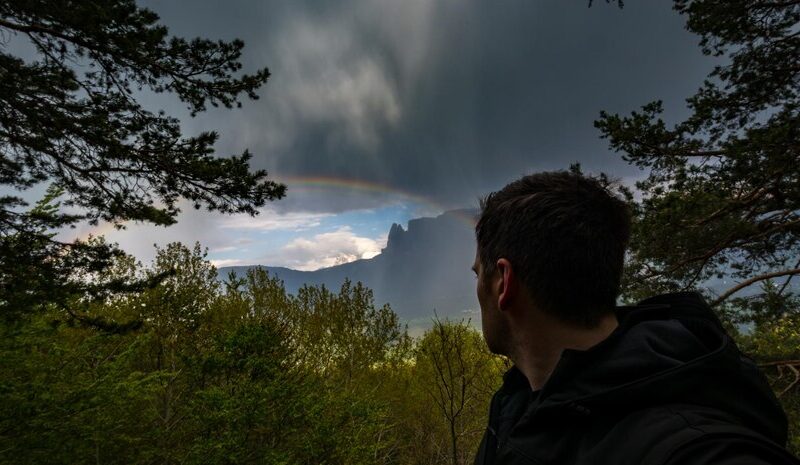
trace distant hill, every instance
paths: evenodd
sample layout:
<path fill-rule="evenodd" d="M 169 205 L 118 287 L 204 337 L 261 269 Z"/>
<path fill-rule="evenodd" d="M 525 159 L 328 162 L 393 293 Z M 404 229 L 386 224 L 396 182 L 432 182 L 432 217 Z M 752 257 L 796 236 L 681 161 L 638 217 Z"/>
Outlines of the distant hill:
<path fill-rule="evenodd" d="M 393 224 L 390 230 L 386 247 L 375 257 L 312 271 L 299 271 L 286 268 L 260 265 L 283 281 L 287 291 L 294 293 L 304 284 L 317 285 L 322 284 L 332 289 L 338 289 L 346 277 L 355 282 L 360 281 L 373 290 L 376 304 L 381 305 L 388 302 L 396 313 L 404 320 L 429 320 L 435 312 L 441 317 L 462 318 L 472 318 L 476 324 L 478 319 L 478 305 L 475 293 L 475 282 L 471 268 L 475 254 L 474 230 L 469 220 L 478 213 L 473 210 L 452 210 L 433 218 L 417 218 L 409 221 L 407 231 L 400 224 Z M 219 268 L 219 276 L 224 279 L 231 270 L 242 276 L 252 266 L 236 266 Z"/>

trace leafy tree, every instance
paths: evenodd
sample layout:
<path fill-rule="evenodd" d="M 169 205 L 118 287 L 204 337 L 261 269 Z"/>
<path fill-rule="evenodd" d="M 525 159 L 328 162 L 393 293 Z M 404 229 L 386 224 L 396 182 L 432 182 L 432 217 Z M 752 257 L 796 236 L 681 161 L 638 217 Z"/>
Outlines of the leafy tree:
<path fill-rule="evenodd" d="M 182 136 L 178 119 L 143 107 L 136 99 L 143 92 L 170 93 L 186 104 L 193 116 L 210 106 L 240 107 L 242 96 L 257 99 L 256 91 L 270 76 L 265 68 L 250 74 L 239 74 L 242 43 L 171 37 L 154 12 L 136 6 L 133 0 L 117 0 L 95 3 L 48 0 L 0 1 L 0 32 L 6 39 L 0 43 L 0 186 L 20 192 L 48 181 L 66 196 L 62 204 L 80 213 L 65 216 L 39 207 L 24 212 L 25 202 L 17 195 L 0 196 L 0 290 L 0 307 L 4 312 L 24 313 L 48 300 L 47 295 L 61 295 L 72 289 L 61 289 L 75 269 L 101 270 L 115 252 L 109 244 L 58 243 L 48 231 L 84 220 L 113 222 L 142 221 L 164 226 L 175 222 L 179 199 L 186 198 L 196 206 L 229 213 L 256 214 L 258 206 L 283 196 L 286 187 L 267 180 L 267 172 L 249 170 L 249 153 L 223 158 L 213 157 L 213 145 L 218 135 L 208 131 L 193 137 Z M 36 52 L 25 60 L 6 51 L 10 41 L 28 42 Z M 15 277 L 12 270 L 19 263 L 26 271 Z M 27 280 L 41 270 L 38 279 Z M 18 299 L 25 291 L 30 295 L 25 299 Z"/>
<path fill-rule="evenodd" d="M 183 446 L 187 463 L 313 463 L 318 449 L 327 438 L 320 438 L 315 435 L 323 421 L 315 423 L 313 416 L 322 406 L 331 407 L 315 392 L 316 382 L 297 372 L 303 368 L 291 363 L 291 353 L 281 343 L 283 334 L 269 322 L 248 318 L 227 331 L 218 331 L 212 345 L 189 359 L 185 367 L 190 373 L 192 391 L 184 402 L 192 434 L 182 439 L 178 446 Z M 332 410 L 327 418 L 336 416 Z"/>
<path fill-rule="evenodd" d="M 758 299 L 753 299 L 748 308 L 758 308 L 760 318 L 756 321 L 752 330 L 740 336 L 739 341 L 744 351 L 762 360 L 761 365 L 769 377 L 778 398 L 781 402 L 789 418 L 789 438 L 788 447 L 796 456 L 800 451 L 800 378 L 800 312 L 785 312 L 784 304 L 796 310 L 800 304 L 800 298 L 792 295 L 788 300 L 782 295 L 778 296 L 779 287 L 768 280 L 763 285 L 763 291 Z"/>
<path fill-rule="evenodd" d="M 712 279 L 729 278 L 740 282 L 714 297 L 715 306 L 745 289 L 769 279 L 782 280 L 779 295 L 788 297 L 793 287 L 784 284 L 800 273 L 800 154 L 797 142 L 800 138 L 800 35 L 797 30 L 800 13 L 800 3 L 759 0 L 674 0 L 674 8 L 687 18 L 687 29 L 699 35 L 703 54 L 728 59 L 716 66 L 697 93 L 687 100 L 691 115 L 677 124 L 669 124 L 660 117 L 663 109 L 660 101 L 650 103 L 626 117 L 603 112 L 596 124 L 613 149 L 622 152 L 625 160 L 649 172 L 648 177 L 637 185 L 643 196 L 636 210 L 629 295 L 655 290 L 671 290 L 693 287 Z"/>
<path fill-rule="evenodd" d="M 26 320 L 0 321 L 0 463 L 213 463 L 360 464 L 393 463 L 396 440 L 389 434 L 397 414 L 371 381 L 361 389 L 342 389 L 337 383 L 344 378 L 333 374 L 344 366 L 322 373 L 306 362 L 305 349 L 291 341 L 301 341 L 290 333 L 301 328 L 289 326 L 277 315 L 297 313 L 297 301 L 286 293 L 279 281 L 254 272 L 240 285 L 221 290 L 214 267 L 206 261 L 203 249 L 172 244 L 159 251 L 153 266 L 146 270 L 126 256 L 116 262 L 110 272 L 117 277 L 158 274 L 163 267 L 176 270 L 159 287 L 136 294 L 119 294 L 93 303 L 92 313 L 113 318 L 139 318 L 143 324 L 139 329 L 119 334 L 57 320 L 63 315 L 55 310 L 33 315 Z M 359 369 L 374 370 L 382 367 L 358 364 Z M 353 371 L 354 379 L 373 379 Z M 353 298 L 352 288 L 343 294 Z M 360 296 L 369 295 L 363 287 Z"/>
<path fill-rule="evenodd" d="M 360 377 L 370 374 L 372 367 L 392 362 L 395 357 L 402 357 L 410 342 L 405 329 L 389 305 L 376 308 L 372 291 L 359 282 L 355 284 L 346 279 L 337 294 L 322 286 L 305 286 L 299 290 L 295 299 L 296 311 L 290 316 L 294 319 L 295 336 L 304 350 L 305 362 L 319 372 L 337 381 L 339 388 L 348 388 L 357 383 Z"/>
<path fill-rule="evenodd" d="M 148 396 L 158 386 L 160 373 L 131 370 L 140 353 L 135 333 L 117 334 L 52 322 L 54 315 L 43 314 L 35 316 L 25 324 L 4 321 L 0 327 L 0 464 L 29 463 L 51 464 L 74 463 L 114 463 L 121 458 L 124 463 L 143 462 L 141 453 L 149 447 L 150 404 Z"/>
<path fill-rule="evenodd" d="M 501 359 L 489 353 L 481 335 L 466 322 L 434 321 L 434 326 L 421 337 L 416 348 L 416 364 L 415 377 L 429 401 L 432 401 L 439 425 L 446 426 L 444 435 L 428 434 L 428 440 L 440 440 L 439 444 L 432 444 L 439 452 L 437 460 L 450 462 L 454 465 L 471 463 L 484 430 L 490 398 L 498 386 L 504 365 Z"/>

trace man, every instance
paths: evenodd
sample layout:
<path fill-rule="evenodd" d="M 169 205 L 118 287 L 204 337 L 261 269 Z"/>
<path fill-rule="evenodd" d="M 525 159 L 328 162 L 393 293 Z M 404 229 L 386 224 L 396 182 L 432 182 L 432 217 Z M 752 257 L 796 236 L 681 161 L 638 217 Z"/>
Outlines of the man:
<path fill-rule="evenodd" d="M 504 384 L 492 399 L 488 426 L 475 461 L 479 465 L 524 464 L 800 464 L 783 448 L 787 435 L 787 419 L 762 374 L 751 361 L 742 356 L 707 304 L 695 292 L 656 296 L 633 307 L 616 308 L 625 251 L 630 232 L 630 218 L 625 204 L 597 180 L 566 172 L 548 172 L 524 177 L 485 198 L 476 228 L 477 252 L 474 268 L 484 336 L 490 351 L 509 357 L 514 364 L 504 377 Z"/>

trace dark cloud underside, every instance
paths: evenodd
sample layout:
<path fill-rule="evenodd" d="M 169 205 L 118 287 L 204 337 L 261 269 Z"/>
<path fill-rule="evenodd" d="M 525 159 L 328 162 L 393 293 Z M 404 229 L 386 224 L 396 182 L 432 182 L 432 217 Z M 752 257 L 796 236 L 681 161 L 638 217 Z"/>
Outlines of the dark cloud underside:
<path fill-rule="evenodd" d="M 684 114 L 684 99 L 694 91 L 714 63 L 699 53 L 696 39 L 683 29 L 683 19 L 670 9 L 671 2 L 629 2 L 623 11 L 600 2 L 590 9 L 582 1 L 566 2 L 555 0 L 490 2 L 474 0 L 368 0 L 239 2 L 196 1 L 188 11 L 184 2 L 147 2 L 177 34 L 228 39 L 238 36 L 246 41 L 246 66 L 267 65 L 274 74 L 257 101 L 236 112 L 215 111 L 186 123 L 189 131 L 218 128 L 223 136 L 219 146 L 222 154 L 251 149 L 255 165 L 284 176 L 325 176 L 364 179 L 426 196 L 448 205 L 472 204 L 476 196 L 532 170 L 565 168 L 572 162 L 580 162 L 591 171 L 603 170 L 624 178 L 637 173 L 609 151 L 591 124 L 601 110 L 628 112 L 653 99 L 664 99 L 670 118 Z M 318 207 L 341 211 L 343 202 L 359 206 L 359 196 L 343 196 L 340 204 Z"/>

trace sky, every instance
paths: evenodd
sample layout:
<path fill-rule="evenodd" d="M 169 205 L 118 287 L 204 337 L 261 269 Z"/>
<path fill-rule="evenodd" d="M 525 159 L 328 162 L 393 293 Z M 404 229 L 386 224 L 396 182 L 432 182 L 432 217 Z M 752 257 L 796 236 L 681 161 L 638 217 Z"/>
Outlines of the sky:
<path fill-rule="evenodd" d="M 592 124 L 601 111 L 627 113 L 655 99 L 663 100 L 668 122 L 686 116 L 685 98 L 693 94 L 715 63 L 699 51 L 698 38 L 684 30 L 684 19 L 670 9 L 671 2 L 650 0 L 627 2 L 623 10 L 599 0 L 589 9 L 586 1 L 540 0 L 360 0 L 178 1 L 140 1 L 157 13 L 175 36 L 244 40 L 244 71 L 267 66 L 272 74 L 256 101 L 245 101 L 242 109 L 215 109 L 192 118 L 178 100 L 142 94 L 144 106 L 179 117 L 186 135 L 214 129 L 221 134 L 216 148 L 220 156 L 251 151 L 253 168 L 267 169 L 272 179 L 288 184 L 287 198 L 268 204 L 257 217 L 221 215 L 187 208 L 170 228 L 131 224 L 119 232 L 108 225 L 82 226 L 62 234 L 65 239 L 103 233 L 146 263 L 155 255 L 154 244 L 201 242 L 216 265 L 264 264 L 310 270 L 376 255 L 384 247 L 390 226 L 417 217 L 435 215 L 452 208 L 476 207 L 478 198 L 523 175 L 540 170 L 565 169 L 576 161 L 589 173 L 604 172 L 629 184 L 645 175 L 613 153 Z"/>

